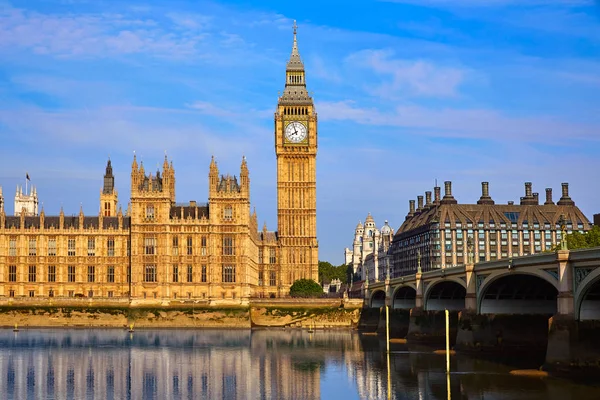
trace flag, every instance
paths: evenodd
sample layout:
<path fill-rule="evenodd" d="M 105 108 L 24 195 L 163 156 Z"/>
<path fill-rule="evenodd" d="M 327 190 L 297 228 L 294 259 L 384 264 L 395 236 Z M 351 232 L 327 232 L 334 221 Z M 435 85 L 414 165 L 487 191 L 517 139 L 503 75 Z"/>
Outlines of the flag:
<path fill-rule="evenodd" d="M 26 178 L 29 182 L 30 180 L 30 178 L 27 172 L 26 174 Z"/>

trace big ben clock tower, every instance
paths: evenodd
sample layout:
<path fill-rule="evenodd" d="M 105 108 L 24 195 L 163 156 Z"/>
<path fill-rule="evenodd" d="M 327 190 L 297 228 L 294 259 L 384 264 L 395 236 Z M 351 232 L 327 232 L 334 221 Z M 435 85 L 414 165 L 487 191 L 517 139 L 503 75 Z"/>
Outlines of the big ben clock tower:
<path fill-rule="evenodd" d="M 280 249 L 280 284 L 286 292 L 294 281 L 302 278 L 318 280 L 318 244 L 316 236 L 316 166 L 317 144 L 317 116 L 312 99 L 306 88 L 304 67 L 298 51 L 296 35 L 297 26 L 294 21 L 293 34 L 293 45 L 290 58 L 287 63 L 285 89 L 279 98 L 275 119 L 275 147 L 277 159 L 278 230 Z"/>

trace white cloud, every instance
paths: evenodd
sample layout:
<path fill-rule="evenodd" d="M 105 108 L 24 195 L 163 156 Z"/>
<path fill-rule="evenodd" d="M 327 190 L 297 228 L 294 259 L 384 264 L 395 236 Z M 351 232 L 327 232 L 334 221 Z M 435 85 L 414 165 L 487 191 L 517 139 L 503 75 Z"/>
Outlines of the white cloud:
<path fill-rule="evenodd" d="M 463 81 L 466 74 L 465 70 L 452 67 L 439 66 L 423 60 L 410 60 L 393 58 L 394 53 L 389 50 L 374 50 L 370 49 L 360 51 L 352 54 L 346 58 L 345 63 L 349 66 L 368 69 L 380 76 L 390 78 L 374 88 L 368 90 L 372 93 L 387 98 L 405 97 L 410 95 L 440 97 L 453 96 L 457 94 L 457 89 Z"/>
<path fill-rule="evenodd" d="M 318 108 L 323 119 L 349 121 L 365 125 L 388 126 L 403 128 L 419 129 L 418 135 L 438 137 L 479 139 L 497 141 L 537 142 L 547 144 L 568 143 L 575 139 L 594 141 L 600 141 L 600 126 L 570 123 L 547 117 L 511 117 L 494 110 L 480 109 L 460 109 L 446 108 L 436 109 L 417 106 L 399 106 L 388 112 L 373 108 L 363 108 L 356 106 L 354 101 L 346 101 L 334 102 L 318 102 Z"/>

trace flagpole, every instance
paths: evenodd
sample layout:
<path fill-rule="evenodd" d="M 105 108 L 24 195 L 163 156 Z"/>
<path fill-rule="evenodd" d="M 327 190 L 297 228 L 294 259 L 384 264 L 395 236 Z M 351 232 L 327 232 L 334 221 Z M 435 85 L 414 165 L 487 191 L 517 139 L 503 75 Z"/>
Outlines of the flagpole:
<path fill-rule="evenodd" d="M 28 174 L 26 171 L 26 190 L 25 195 L 29 195 L 27 194 L 28 188 L 28 181 L 27 176 L 28 178 Z"/>

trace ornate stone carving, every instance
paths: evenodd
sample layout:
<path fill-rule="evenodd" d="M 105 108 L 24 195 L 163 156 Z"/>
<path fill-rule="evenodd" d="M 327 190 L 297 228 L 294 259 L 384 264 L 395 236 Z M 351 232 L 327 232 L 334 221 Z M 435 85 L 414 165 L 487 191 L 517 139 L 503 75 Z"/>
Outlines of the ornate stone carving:
<path fill-rule="evenodd" d="M 579 286 L 583 280 L 595 269 L 591 268 L 575 268 L 574 271 L 574 290 L 576 291 Z"/>

